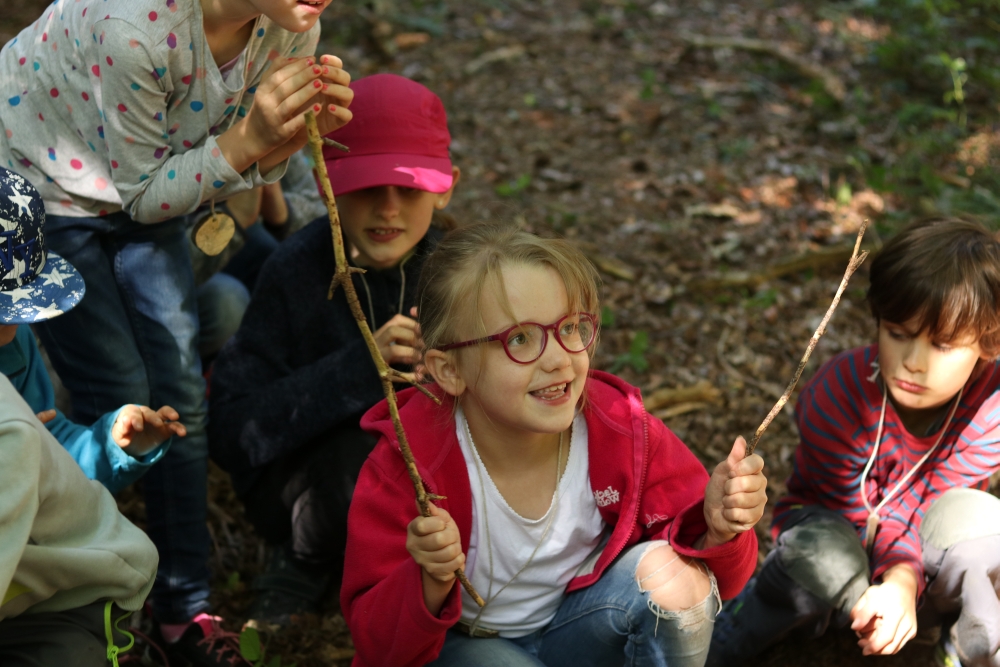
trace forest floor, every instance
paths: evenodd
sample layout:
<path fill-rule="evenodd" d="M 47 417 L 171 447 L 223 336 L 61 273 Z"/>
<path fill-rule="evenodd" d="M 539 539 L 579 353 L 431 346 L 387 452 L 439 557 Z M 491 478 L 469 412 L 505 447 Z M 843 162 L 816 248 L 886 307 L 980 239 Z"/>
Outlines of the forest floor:
<path fill-rule="evenodd" d="M 870 164 L 890 166 L 902 160 L 908 147 L 897 111 L 909 101 L 870 63 L 871 46 L 890 29 L 853 12 L 851 3 L 768 0 L 583 0 L 431 2 L 334 3 L 325 16 L 322 52 L 337 53 L 355 78 L 386 70 L 423 82 L 441 96 L 449 113 L 454 158 L 463 178 L 449 211 L 459 221 L 507 218 L 537 233 L 563 235 L 579 243 L 603 273 L 603 331 L 594 366 L 612 370 L 650 394 L 661 388 L 697 388 L 680 402 L 653 410 L 710 467 L 724 458 L 737 434 L 750 436 L 786 384 L 839 283 L 860 220 L 873 219 L 866 243 L 874 248 L 913 213 L 935 211 L 934 198 L 872 190 L 863 176 Z M 251 532 L 224 474 L 213 469 L 210 506 L 217 607 L 236 628 L 250 600 L 252 580 L 265 563 L 264 544 Z M 300 667 L 348 663 L 353 650 L 333 593 L 328 613 L 271 638 L 268 652 Z M 874 341 L 874 327 L 864 300 L 868 277 L 864 266 L 855 276 L 803 379 L 838 352 Z M 752 665 L 854 666 L 861 659 L 852 633 L 840 631 L 814 641 L 788 642 L 767 652 Z M 789 46 L 802 60 L 823 65 L 851 91 L 838 103 L 835 84 L 825 86 L 785 60 L 740 48 L 691 46 L 693 35 L 752 37 Z M 766 458 L 771 502 L 782 494 L 798 437 L 787 412 L 773 422 L 757 450 Z M 36 0 L 5 0 L 0 44 L 37 16 L 43 5 Z M 899 655 L 878 661 L 886 667 L 930 665 L 931 647 L 911 643 Z M 964 185 L 957 143 L 931 166 L 946 181 Z M 762 556 L 769 550 L 768 513 L 758 526 Z M 123 502 L 131 516 L 142 516 L 141 499 L 134 493 Z M 995 147 L 989 128 L 980 137 L 971 126 L 965 133 Z M 858 165 L 859 146 L 869 163 Z"/>

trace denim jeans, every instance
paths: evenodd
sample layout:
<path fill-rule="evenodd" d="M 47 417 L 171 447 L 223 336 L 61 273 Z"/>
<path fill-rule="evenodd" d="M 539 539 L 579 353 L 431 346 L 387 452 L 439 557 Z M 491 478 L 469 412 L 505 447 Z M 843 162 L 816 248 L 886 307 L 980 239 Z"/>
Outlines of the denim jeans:
<path fill-rule="evenodd" d="M 454 630 L 449 631 L 438 659 L 429 664 L 434 667 L 460 667 L 470 665 L 481 667 L 564 667 L 629 665 L 635 667 L 701 667 L 706 659 L 719 600 L 715 580 L 712 576 L 712 590 L 706 599 L 694 607 L 680 611 L 652 611 L 647 592 L 641 591 L 635 577 L 636 567 L 650 545 L 646 543 L 635 546 L 621 554 L 594 585 L 567 595 L 552 622 L 544 628 L 529 635 L 513 639 L 495 638 L 473 638 Z"/>
<path fill-rule="evenodd" d="M 842 627 L 848 624 L 851 610 L 870 585 L 869 560 L 854 526 L 838 513 L 820 506 L 806 506 L 790 515 L 755 580 L 720 617 L 720 631 L 714 639 L 709 665 L 736 666 L 786 637 L 820 637 L 829 626 Z M 948 490 L 928 507 L 919 530 L 927 586 L 917 622 L 921 625 L 951 624 L 951 638 L 966 667 L 1000 667 L 1000 535 L 1000 499 L 981 491 L 959 488 Z"/>
<path fill-rule="evenodd" d="M 243 246 L 230 260 L 223 270 L 227 274 L 237 278 L 252 292 L 263 264 L 278 247 L 279 242 L 264 226 L 260 221 L 244 230 L 245 242 Z"/>
<path fill-rule="evenodd" d="M 225 273 L 217 273 L 204 283 L 197 287 L 197 306 L 199 322 L 199 340 L 198 347 L 201 358 L 206 365 L 212 360 L 232 335 L 237 331 L 250 300 L 250 295 L 246 286 L 236 278 Z"/>
<path fill-rule="evenodd" d="M 143 478 L 147 515 L 147 532 L 159 551 L 160 564 L 152 594 L 153 613 L 161 623 L 182 623 L 208 608 L 210 537 L 207 528 L 207 455 L 205 386 L 197 347 L 199 328 L 193 276 L 183 222 L 178 220 L 142 225 L 120 213 L 98 218 L 47 217 L 44 229 L 48 246 L 71 263 L 85 278 L 86 294 L 76 308 L 36 327 L 57 372 L 71 394 L 74 418 L 87 424 L 126 403 L 175 407 L 187 429 L 187 438 L 175 439 L 169 451 Z"/>

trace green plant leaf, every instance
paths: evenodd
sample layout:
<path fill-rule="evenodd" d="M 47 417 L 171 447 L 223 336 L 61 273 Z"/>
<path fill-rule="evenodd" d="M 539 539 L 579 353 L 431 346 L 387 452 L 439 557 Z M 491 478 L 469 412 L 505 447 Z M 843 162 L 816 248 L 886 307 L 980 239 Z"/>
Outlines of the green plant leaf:
<path fill-rule="evenodd" d="M 612 328 L 615 326 L 616 321 L 615 312 L 607 305 L 601 307 L 600 322 L 601 327 Z"/>
<path fill-rule="evenodd" d="M 254 627 L 246 627 L 241 631 L 239 640 L 241 656 L 246 660 L 253 662 L 263 659 L 263 653 L 258 632 Z"/>

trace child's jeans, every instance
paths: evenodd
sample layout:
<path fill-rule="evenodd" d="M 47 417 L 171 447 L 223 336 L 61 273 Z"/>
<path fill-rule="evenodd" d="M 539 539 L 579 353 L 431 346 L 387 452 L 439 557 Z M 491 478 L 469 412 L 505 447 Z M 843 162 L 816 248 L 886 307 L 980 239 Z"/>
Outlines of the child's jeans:
<path fill-rule="evenodd" d="M 197 347 L 199 330 L 194 280 L 183 219 L 151 224 L 138 224 L 122 213 L 97 218 L 47 217 L 44 229 L 48 247 L 67 260 L 84 276 L 87 294 L 73 310 L 36 327 L 57 372 L 71 394 L 74 417 L 87 424 L 127 403 L 146 404 L 156 409 L 169 404 L 177 410 L 189 435 L 174 441 L 169 451 L 143 478 L 149 535 L 159 551 L 160 563 L 151 599 L 157 621 L 182 624 L 208 608 L 210 538 L 207 528 L 207 455 L 205 386 Z"/>
<path fill-rule="evenodd" d="M 438 659 L 429 664 L 434 667 L 461 667 L 472 665 L 479 667 L 577 667 L 591 665 L 605 667 L 628 664 L 637 667 L 701 667 L 706 659 L 715 618 L 720 603 L 715 577 L 711 575 L 711 592 L 701 603 L 681 611 L 654 611 L 649 602 L 649 593 L 641 590 L 634 574 L 642 556 L 658 543 L 639 543 L 617 558 L 596 583 L 566 596 L 552 622 L 544 628 L 529 635 L 514 639 L 492 638 L 472 638 L 453 629 L 449 631 Z"/>
<path fill-rule="evenodd" d="M 965 667 L 1000 667 L 1000 601 L 996 590 L 1000 590 L 1000 498 L 972 489 L 951 489 L 928 508 L 920 529 L 924 568 L 928 581 L 919 623 L 937 623 L 958 617 L 951 629 L 952 638 Z M 759 573 L 753 594 L 778 614 L 788 614 L 786 630 L 773 633 L 775 641 L 795 628 L 815 637 L 823 633 L 831 622 L 838 627 L 848 624 L 850 611 L 869 585 L 869 561 L 854 527 L 838 514 L 822 507 L 808 506 L 791 516 Z"/>

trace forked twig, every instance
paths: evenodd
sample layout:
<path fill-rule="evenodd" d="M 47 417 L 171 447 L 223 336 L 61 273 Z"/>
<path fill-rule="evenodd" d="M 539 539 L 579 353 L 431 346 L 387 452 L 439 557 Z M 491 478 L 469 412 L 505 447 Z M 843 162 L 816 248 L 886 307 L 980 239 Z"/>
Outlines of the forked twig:
<path fill-rule="evenodd" d="M 334 250 L 336 268 L 327 296 L 330 300 L 339 285 L 343 288 L 351 311 L 375 363 L 388 405 L 389 411 L 407 470 L 416 492 L 417 500 L 422 516 L 431 517 L 430 500 L 441 498 L 427 493 L 417 468 L 400 419 L 393 381 L 404 380 L 411 383 L 437 403 L 441 402 L 424 387 L 388 365 L 379 350 L 362 308 L 351 278 L 352 273 L 363 273 L 363 269 L 348 266 L 339 214 L 322 153 L 324 141 L 319 132 L 313 112 L 306 112 L 306 125 L 317 177 L 321 186 L 330 221 Z M 471 597 L 482 607 L 485 603 L 460 568 L 455 574 Z"/>
<path fill-rule="evenodd" d="M 868 251 L 859 252 L 862 240 L 868 225 L 867 218 L 860 227 L 852 255 L 842 280 L 829 308 L 810 340 L 792 379 L 781 396 L 770 411 L 756 431 L 745 451 L 745 457 L 752 455 L 761 436 L 777 414 L 787 402 L 821 336 L 825 333 L 826 327 L 838 305 L 841 297 L 852 275 L 868 256 Z"/>

